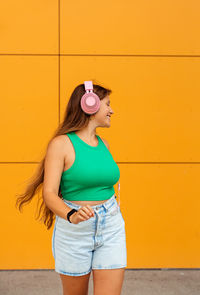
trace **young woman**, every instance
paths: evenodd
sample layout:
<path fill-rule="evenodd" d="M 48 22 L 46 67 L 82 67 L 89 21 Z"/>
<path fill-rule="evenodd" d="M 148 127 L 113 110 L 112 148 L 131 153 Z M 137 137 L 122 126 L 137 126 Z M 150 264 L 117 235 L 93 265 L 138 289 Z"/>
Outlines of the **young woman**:
<path fill-rule="evenodd" d="M 28 186 L 25 193 L 16 201 L 20 209 L 23 204 L 30 201 L 39 189 L 39 185 L 43 183 L 42 198 L 42 203 L 39 213 L 43 207 L 43 217 L 44 223 L 49 230 L 55 218 L 55 221 L 52 238 L 52 251 L 55 262 L 55 270 L 60 276 L 63 288 L 63 295 L 87 295 L 91 270 L 93 274 L 93 281 L 94 295 L 120 295 L 124 277 L 124 272 L 127 262 L 125 223 L 121 213 L 120 207 L 117 202 L 113 185 L 119 181 L 120 171 L 110 152 L 108 142 L 96 134 L 96 127 L 110 128 L 111 114 L 114 113 L 110 105 L 110 95 L 112 91 L 90 81 L 86 81 L 74 89 L 67 106 L 64 119 L 53 137 L 48 144 L 46 154 L 40 164 L 36 177 Z"/>

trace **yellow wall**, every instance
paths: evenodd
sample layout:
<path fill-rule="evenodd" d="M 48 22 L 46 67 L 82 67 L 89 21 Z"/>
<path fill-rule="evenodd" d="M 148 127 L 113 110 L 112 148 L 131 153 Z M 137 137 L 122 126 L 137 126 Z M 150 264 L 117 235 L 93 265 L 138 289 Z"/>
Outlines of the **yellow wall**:
<path fill-rule="evenodd" d="M 200 217 L 200 187 L 199 183 L 200 167 L 200 142 L 199 138 L 200 118 L 200 58 L 199 19 L 200 2 L 196 0 L 184 1 L 160 1 L 156 0 L 124 1 L 62 1 L 13 0 L 0 2 L 0 19 L 1 111 L 1 154 L 1 209 L 0 220 L 1 226 L 0 269 L 54 269 L 54 262 L 51 250 L 52 227 L 48 232 L 44 226 L 35 220 L 36 200 L 24 208 L 22 215 L 15 207 L 15 194 L 21 191 L 26 180 L 33 175 L 41 158 L 42 153 L 58 124 L 62 119 L 67 102 L 74 88 L 80 83 L 93 79 L 113 90 L 111 105 L 115 113 L 111 119 L 111 128 L 97 128 L 98 134 L 108 140 L 114 158 L 119 166 L 121 174 L 121 210 L 126 223 L 128 268 L 187 268 L 200 267 Z"/>

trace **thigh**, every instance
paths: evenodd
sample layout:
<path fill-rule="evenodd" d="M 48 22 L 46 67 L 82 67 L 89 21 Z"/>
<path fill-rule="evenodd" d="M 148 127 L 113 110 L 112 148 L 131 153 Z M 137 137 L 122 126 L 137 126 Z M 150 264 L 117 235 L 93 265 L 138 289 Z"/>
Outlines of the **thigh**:
<path fill-rule="evenodd" d="M 91 272 L 87 274 L 80 276 L 72 276 L 61 274 L 60 273 L 60 277 L 62 282 L 63 291 L 63 295 L 87 295 L 88 293 L 89 280 Z"/>
<path fill-rule="evenodd" d="M 93 272 L 93 283 L 94 295 L 120 295 L 123 283 L 124 277 L 125 268 L 121 268 L 117 269 L 98 269 L 92 270 Z"/>

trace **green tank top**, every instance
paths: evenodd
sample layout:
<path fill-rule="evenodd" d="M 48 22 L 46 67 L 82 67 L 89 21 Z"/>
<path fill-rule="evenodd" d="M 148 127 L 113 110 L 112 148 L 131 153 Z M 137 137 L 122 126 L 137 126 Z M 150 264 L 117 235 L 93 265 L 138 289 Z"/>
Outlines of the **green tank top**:
<path fill-rule="evenodd" d="M 96 147 L 89 145 L 85 142 L 74 132 L 69 132 L 71 133 L 66 133 L 70 139 L 73 145 L 75 152 L 75 160 L 70 168 L 63 172 L 61 176 L 60 187 L 63 199 L 71 201 L 77 201 L 81 200 L 85 201 L 94 200 L 94 201 L 101 200 L 106 200 L 110 198 L 115 192 L 113 185 L 117 183 L 120 177 L 120 171 L 118 166 L 114 160 L 110 152 L 100 137 L 97 135 L 98 140 L 98 144 Z"/>

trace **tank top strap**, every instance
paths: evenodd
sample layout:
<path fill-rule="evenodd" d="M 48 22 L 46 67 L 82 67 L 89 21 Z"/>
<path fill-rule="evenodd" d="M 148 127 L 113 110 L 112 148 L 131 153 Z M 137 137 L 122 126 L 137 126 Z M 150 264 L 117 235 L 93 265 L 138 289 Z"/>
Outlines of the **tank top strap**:
<path fill-rule="evenodd" d="M 74 133 L 75 132 L 68 132 L 70 133 L 66 133 L 66 134 L 70 139 L 73 144 L 77 142 L 78 142 L 76 137 Z"/>
<path fill-rule="evenodd" d="M 76 155 L 76 158 L 79 154 L 80 149 L 81 151 L 81 145 L 75 133 L 73 132 L 68 132 L 70 133 L 66 133 L 66 134 L 69 138 L 70 139 L 75 151 Z"/>

